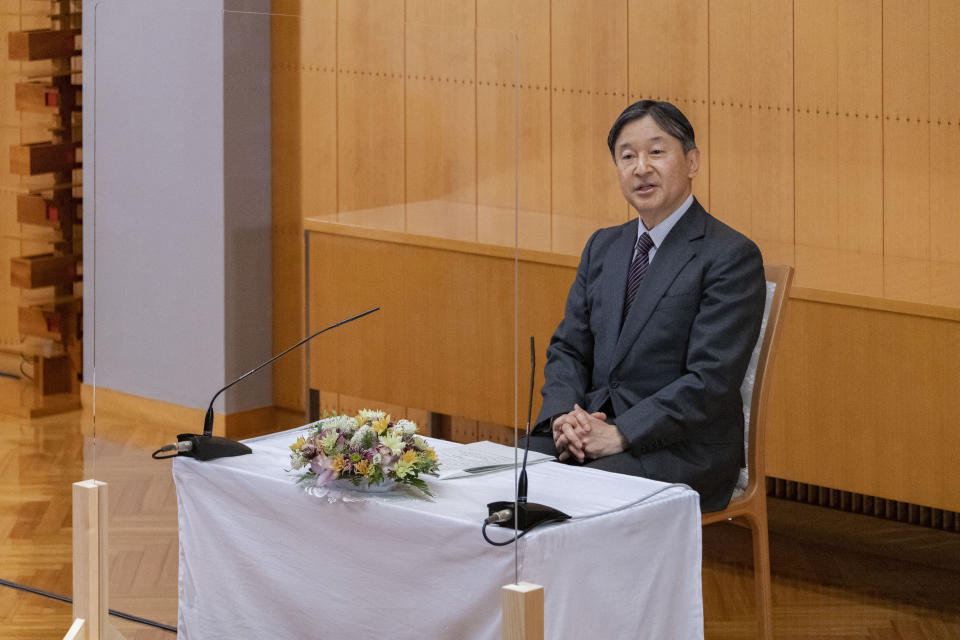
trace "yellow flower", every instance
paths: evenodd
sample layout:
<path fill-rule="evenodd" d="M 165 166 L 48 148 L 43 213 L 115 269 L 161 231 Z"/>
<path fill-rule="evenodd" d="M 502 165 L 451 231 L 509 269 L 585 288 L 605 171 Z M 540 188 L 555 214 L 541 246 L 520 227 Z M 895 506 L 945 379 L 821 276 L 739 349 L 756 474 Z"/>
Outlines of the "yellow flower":
<path fill-rule="evenodd" d="M 345 463 L 344 454 L 339 454 L 331 459 L 330 467 L 335 473 L 339 474 L 342 470 Z"/>
<path fill-rule="evenodd" d="M 383 434 L 385 430 L 386 430 L 391 419 L 389 415 L 387 415 L 382 418 L 372 423 L 372 427 L 376 432 L 379 435 Z"/>
<path fill-rule="evenodd" d="M 414 463 L 417 459 L 417 452 L 414 450 L 409 450 L 404 452 L 401 458 L 402 461 L 408 463 Z"/>
<path fill-rule="evenodd" d="M 397 464 L 394 471 L 397 478 L 402 479 L 413 472 L 412 464 L 403 460 L 399 460 Z"/>
<path fill-rule="evenodd" d="M 364 476 L 368 475 L 368 474 L 372 467 L 367 460 L 363 460 L 355 465 L 355 469 L 357 473 Z"/>
<path fill-rule="evenodd" d="M 306 439 L 301 435 L 294 444 L 290 445 L 290 449 L 295 452 L 301 450 L 306 443 Z"/>
<path fill-rule="evenodd" d="M 436 452 L 433 448 L 429 448 L 423 452 L 427 454 L 430 459 L 435 462 L 438 461 L 438 457 Z"/>

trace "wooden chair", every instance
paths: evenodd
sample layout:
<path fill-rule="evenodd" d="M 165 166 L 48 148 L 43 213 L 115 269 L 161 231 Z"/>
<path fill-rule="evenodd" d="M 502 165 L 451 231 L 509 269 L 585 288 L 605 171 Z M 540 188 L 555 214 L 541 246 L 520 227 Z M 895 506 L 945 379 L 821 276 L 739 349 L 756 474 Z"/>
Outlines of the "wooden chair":
<path fill-rule="evenodd" d="M 790 266 L 766 265 L 765 272 L 767 283 L 767 308 L 764 323 L 757 346 L 755 373 L 752 362 L 741 391 L 747 406 L 749 397 L 749 417 L 747 421 L 747 467 L 746 482 L 738 485 L 742 493 L 735 492 L 727 508 L 718 512 L 703 514 L 701 524 L 706 525 L 727 520 L 737 519 L 745 522 L 751 531 L 753 548 L 758 638 L 767 639 L 772 638 L 772 606 L 764 458 L 764 436 L 771 366 L 781 332 L 782 313 L 791 285 L 793 270 Z"/>

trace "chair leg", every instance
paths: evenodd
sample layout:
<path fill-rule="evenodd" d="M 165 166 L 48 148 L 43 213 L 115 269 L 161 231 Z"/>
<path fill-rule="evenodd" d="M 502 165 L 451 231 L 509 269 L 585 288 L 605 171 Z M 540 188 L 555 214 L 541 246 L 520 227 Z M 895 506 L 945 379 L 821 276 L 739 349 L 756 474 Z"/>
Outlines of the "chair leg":
<path fill-rule="evenodd" d="M 758 631 L 758 638 L 769 640 L 773 638 L 772 625 L 772 602 L 768 531 L 765 513 L 762 517 L 746 517 L 750 525 L 752 536 L 754 555 L 754 572 L 756 596 L 755 600 Z"/>

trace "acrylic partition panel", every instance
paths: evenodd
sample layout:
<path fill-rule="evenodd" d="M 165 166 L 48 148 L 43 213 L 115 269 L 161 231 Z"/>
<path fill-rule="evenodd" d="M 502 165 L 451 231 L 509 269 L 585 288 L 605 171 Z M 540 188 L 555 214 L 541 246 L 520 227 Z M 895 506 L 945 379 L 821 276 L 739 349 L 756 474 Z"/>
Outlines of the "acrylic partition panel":
<path fill-rule="evenodd" d="M 308 239 L 308 307 L 310 327 L 320 327 L 355 310 L 379 305 L 384 310 L 366 326 L 317 342 L 310 349 L 308 400 L 321 413 L 368 401 L 408 408 L 432 425 L 437 435 L 454 440 L 488 439 L 512 442 L 515 417 L 515 334 L 517 213 L 517 42 L 513 33 L 490 29 L 411 22 L 412 17 L 454 21 L 450 15 L 386 16 L 368 19 L 366 12 L 342 7 L 337 23 L 336 50 L 300 50 L 299 84 L 287 90 L 300 93 L 300 117 L 304 154 L 302 193 L 283 193 L 280 205 L 305 213 Z"/>
<path fill-rule="evenodd" d="M 290 430 L 328 413 L 378 409 L 415 421 L 423 434 L 454 441 L 491 440 L 512 444 L 526 413 L 528 338 L 519 332 L 518 297 L 519 66 L 518 39 L 509 29 L 476 28 L 472 14 L 459 21 L 430 9 L 401 11 L 404 3 L 343 3 L 329 2 L 160 3 L 104 0 L 90 7 L 84 30 L 87 176 L 85 384 L 89 386 L 93 428 L 84 459 L 85 476 L 110 483 L 110 608 L 171 626 L 178 624 L 178 608 L 196 602 L 177 580 L 185 565 L 178 541 L 178 501 L 173 462 L 151 460 L 150 453 L 185 433 L 201 433 L 207 404 L 218 389 L 316 331 L 376 306 L 380 311 L 328 332 L 229 389 L 214 401 L 214 434 L 238 440 Z M 217 473 L 217 464 L 237 470 L 262 458 L 259 449 L 253 455 L 203 463 L 187 460 L 200 473 Z M 129 637 L 172 636 L 135 622 L 114 622 Z M 235 526 L 256 538 L 256 513 L 237 512 Z M 278 460 L 276 471 L 294 486 L 287 455 Z M 476 536 L 487 508 L 478 502 Z M 274 607 L 269 590 L 262 590 L 263 608 Z M 303 527 L 302 512 L 290 523 L 291 531 Z M 317 519 L 329 503 L 316 498 Z M 279 437 L 285 450 L 296 434 Z"/>
<path fill-rule="evenodd" d="M 273 221 L 271 199 L 278 178 L 271 167 L 272 32 L 298 20 L 297 16 L 270 16 L 270 2 L 227 3 L 187 1 L 164 3 L 103 0 L 89 5 L 84 24 L 86 186 L 87 218 L 85 383 L 91 387 L 90 406 L 94 413 L 94 435 L 85 457 L 85 476 L 109 483 L 110 608 L 174 627 L 177 623 L 178 585 L 178 515 L 171 460 L 151 460 L 153 450 L 177 440 L 177 434 L 203 432 L 205 411 L 217 389 L 273 355 Z M 224 394 L 214 403 L 216 435 L 241 437 L 303 423 L 303 411 L 278 418 L 273 409 L 273 375 L 269 367 Z M 129 637 L 173 637 L 170 632 L 116 619 L 114 624 Z"/>

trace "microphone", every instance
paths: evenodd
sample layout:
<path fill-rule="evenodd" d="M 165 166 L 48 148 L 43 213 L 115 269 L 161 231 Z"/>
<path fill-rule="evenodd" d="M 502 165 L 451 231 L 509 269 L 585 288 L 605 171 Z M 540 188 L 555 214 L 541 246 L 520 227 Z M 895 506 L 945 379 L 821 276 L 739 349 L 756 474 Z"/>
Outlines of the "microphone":
<path fill-rule="evenodd" d="M 381 307 L 375 307 L 338 322 L 312 334 L 244 374 L 217 391 L 212 398 L 205 416 L 202 434 L 178 434 L 177 443 L 162 447 L 152 454 L 153 459 L 164 459 L 182 455 L 205 461 L 219 458 L 251 454 L 252 450 L 244 444 L 212 434 L 214 418 L 213 404 L 219 395 L 244 379 L 321 334 L 378 311 Z M 177 451 L 172 455 L 159 455 L 157 454 Z"/>
<path fill-rule="evenodd" d="M 522 466 L 518 481 L 516 502 L 506 501 L 499 501 L 488 504 L 488 517 L 485 521 L 485 525 L 496 524 L 503 527 L 512 528 L 516 523 L 516 528 L 524 532 L 546 522 L 560 521 L 571 519 L 569 515 L 548 506 L 527 502 L 528 483 L 526 469 L 530 438 L 530 427 L 532 412 L 532 402 L 536 364 L 534 339 L 532 335 L 530 339 L 531 359 L 531 370 L 524 454 Z"/>

